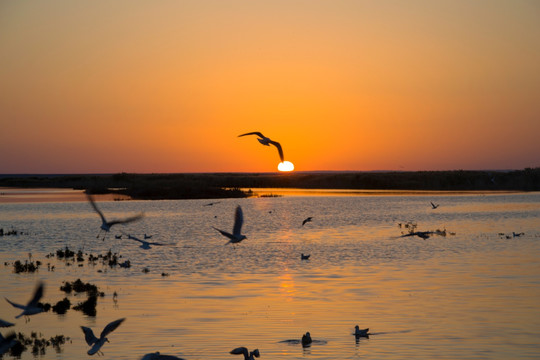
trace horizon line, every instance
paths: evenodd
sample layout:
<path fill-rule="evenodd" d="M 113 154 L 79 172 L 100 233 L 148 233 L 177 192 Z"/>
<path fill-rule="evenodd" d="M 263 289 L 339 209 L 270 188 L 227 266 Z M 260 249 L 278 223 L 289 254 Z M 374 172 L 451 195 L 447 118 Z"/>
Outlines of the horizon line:
<path fill-rule="evenodd" d="M 503 172 L 520 171 L 528 169 L 534 169 L 540 167 L 527 167 L 522 169 L 466 169 L 428 170 L 296 170 L 291 172 L 269 171 L 265 172 L 247 171 L 220 171 L 212 172 L 208 171 L 194 172 L 127 172 L 123 171 L 119 172 L 103 173 L 98 172 L 78 173 L 0 173 L 0 177 L 14 177 L 18 176 L 22 177 L 39 176 L 70 176 L 74 175 L 85 176 L 102 176 L 123 174 L 140 175 L 161 175 L 198 174 L 283 174 L 292 174 L 297 173 L 306 174 L 329 173 L 407 173 L 420 172 L 452 172 L 456 171 L 473 172 Z"/>

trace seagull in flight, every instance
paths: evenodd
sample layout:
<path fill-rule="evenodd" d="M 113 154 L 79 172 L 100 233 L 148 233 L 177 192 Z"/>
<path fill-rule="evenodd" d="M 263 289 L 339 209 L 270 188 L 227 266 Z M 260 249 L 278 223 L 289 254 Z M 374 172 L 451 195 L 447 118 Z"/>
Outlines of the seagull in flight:
<path fill-rule="evenodd" d="M 269 138 L 264 136 L 262 133 L 258 132 L 250 132 L 248 133 L 242 134 L 237 137 L 240 137 L 248 135 L 255 135 L 259 137 L 257 140 L 263 145 L 268 146 L 271 144 L 275 146 L 278 150 L 279 155 L 282 163 L 284 160 L 284 156 L 283 151 L 281 146 L 279 142 L 274 141 Z"/>
<path fill-rule="evenodd" d="M 434 209 L 435 209 L 439 207 L 439 204 L 435 204 L 432 202 L 430 202 L 433 210 Z"/>
<path fill-rule="evenodd" d="M 304 221 L 303 219 L 302 226 L 304 226 L 307 222 L 311 222 L 313 218 L 314 217 L 310 217 L 306 218 Z"/>
<path fill-rule="evenodd" d="M 103 346 L 105 342 L 109 342 L 106 336 L 117 328 L 126 318 L 121 318 L 110 323 L 104 328 L 100 335 L 99 339 L 95 336 L 93 332 L 90 328 L 82 326 L 81 327 L 85 335 L 85 339 L 88 345 L 93 347 L 86 353 L 89 355 L 93 355 L 97 352 L 100 352 L 101 347 Z"/>
<path fill-rule="evenodd" d="M 100 231 L 97 236 L 98 239 L 102 231 L 105 231 L 105 236 L 104 234 L 103 240 L 105 239 L 106 233 L 108 233 L 113 225 L 120 224 L 124 224 L 132 222 L 140 219 L 144 216 L 142 213 L 125 219 L 119 220 L 107 221 L 103 214 L 98 208 L 92 196 L 87 193 L 87 197 L 94 210 L 97 212 L 101 219 L 102 223 L 100 227 Z"/>
<path fill-rule="evenodd" d="M 143 240 L 140 239 L 134 236 L 128 234 L 128 239 L 134 240 L 139 242 L 141 243 L 140 248 L 147 250 L 152 248 L 151 247 L 150 245 L 161 246 L 167 245 L 165 244 L 154 242 L 150 242 Z"/>
<path fill-rule="evenodd" d="M 34 292 L 32 299 L 25 305 L 18 304 L 11 301 L 9 299 L 5 298 L 7 302 L 11 304 L 12 306 L 23 310 L 21 314 L 14 317 L 19 319 L 22 315 L 27 317 L 27 320 L 30 315 L 32 315 L 40 313 L 44 311 L 42 307 L 37 304 L 42 297 L 44 292 L 44 286 L 43 282 L 39 282 Z"/>
<path fill-rule="evenodd" d="M 230 351 L 230 354 L 233 354 L 238 355 L 243 354 L 244 356 L 244 360 L 254 360 L 254 357 L 260 357 L 260 354 L 258 349 L 253 350 L 252 352 L 248 352 L 248 349 L 245 347 L 239 347 Z"/>
<path fill-rule="evenodd" d="M 243 223 L 243 213 L 239 204 L 236 209 L 235 216 L 235 220 L 233 228 L 233 233 L 231 234 L 222 230 L 218 229 L 214 227 L 213 228 L 219 232 L 224 236 L 230 239 L 226 244 L 233 243 L 233 244 L 238 243 L 247 238 L 246 236 L 241 234 L 241 230 Z"/>

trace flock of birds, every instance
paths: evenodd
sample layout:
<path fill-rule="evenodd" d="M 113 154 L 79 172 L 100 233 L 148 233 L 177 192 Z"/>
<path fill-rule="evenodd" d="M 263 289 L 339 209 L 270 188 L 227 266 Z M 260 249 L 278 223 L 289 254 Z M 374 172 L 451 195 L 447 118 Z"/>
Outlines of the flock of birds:
<path fill-rule="evenodd" d="M 90 328 L 81 326 L 87 344 L 91 347 L 88 351 L 87 355 L 102 354 L 101 349 L 108 340 L 107 336 L 115 330 L 124 322 L 125 317 L 111 322 L 104 327 L 98 338 Z M 23 311 L 14 318 L 24 317 L 29 322 L 29 317 L 43 312 L 43 308 L 38 304 L 44 293 L 44 285 L 41 281 L 37 286 L 31 299 L 24 305 L 13 302 L 6 298 L 6 301 L 14 307 Z M 101 220 L 100 230 L 96 237 L 100 238 L 103 232 L 103 241 L 114 225 L 132 223 L 144 217 L 142 213 L 122 219 L 108 220 L 96 204 L 94 198 L 90 195 L 86 196 L 93 209 L 99 216 Z M 229 240 L 226 244 L 238 244 L 248 238 L 241 232 L 244 220 L 242 208 L 238 205 L 235 211 L 232 233 L 213 227 L 217 231 Z M 259 132 L 249 132 L 238 136 L 256 135 L 260 144 L 267 146 L 272 145 L 277 148 L 281 162 L 285 161 L 281 145 Z M 0 334 L 0 356 L 8 351 L 17 342 L 15 334 L 13 333 L 5 337 Z M 261 356 L 258 349 L 251 351 L 244 347 L 239 347 L 230 351 L 230 354 L 243 355 L 245 360 L 252 360 Z M 131 235 L 123 233 L 129 239 L 140 243 L 141 249 L 149 249 L 153 246 L 162 246 L 166 244 L 148 241 L 152 236 L 144 234 L 144 240 Z M 178 357 L 171 355 L 166 355 L 157 352 L 144 355 L 141 360 L 183 360 Z M 314 341 L 308 331 L 302 336 L 301 340 L 286 340 L 286 342 L 300 342 L 303 347 L 309 347 Z M 369 329 L 360 329 L 357 324 L 353 334 L 358 339 L 364 337 L 369 338 Z M 13 323 L 0 319 L 0 327 L 12 327 Z M 313 217 L 308 217 L 302 221 L 302 227 L 313 220 Z M 311 255 L 301 253 L 301 260 L 308 260 Z M 439 205 L 431 202 L 432 209 L 436 209 Z M 211 206 L 220 202 L 210 202 L 204 206 Z M 123 235 L 116 235 L 117 239 Z"/>

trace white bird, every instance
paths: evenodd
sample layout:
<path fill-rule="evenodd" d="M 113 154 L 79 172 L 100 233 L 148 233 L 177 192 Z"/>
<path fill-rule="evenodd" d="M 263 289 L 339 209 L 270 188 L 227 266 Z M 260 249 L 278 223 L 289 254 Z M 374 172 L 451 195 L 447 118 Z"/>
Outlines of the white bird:
<path fill-rule="evenodd" d="M 14 317 L 19 318 L 22 316 L 30 317 L 28 316 L 40 313 L 44 311 L 42 307 L 37 304 L 43 295 L 44 291 L 44 284 L 41 282 L 38 284 L 30 301 L 25 305 L 18 304 L 13 302 L 6 298 L 5 298 L 7 302 L 11 304 L 12 306 L 23 310 L 21 314 Z"/>
<path fill-rule="evenodd" d="M 247 238 L 246 236 L 241 234 L 241 230 L 243 223 L 243 213 L 239 204 L 236 209 L 235 216 L 235 220 L 233 228 L 233 233 L 231 234 L 222 230 L 218 229 L 214 227 L 213 228 L 219 232 L 224 236 L 230 239 L 226 244 L 233 243 L 233 244 L 238 243 Z"/>
<path fill-rule="evenodd" d="M 14 326 L 14 323 L 13 323 L 0 319 L 0 327 L 9 327 Z"/>
<path fill-rule="evenodd" d="M 126 318 L 121 318 L 110 323 L 104 328 L 100 335 L 99 339 L 96 337 L 91 329 L 87 327 L 81 326 L 81 328 L 85 335 L 85 339 L 88 345 L 93 347 L 86 353 L 89 355 L 93 355 L 97 352 L 99 352 L 104 343 L 109 341 L 106 336 L 117 328 Z"/>
<path fill-rule="evenodd" d="M 264 136 L 262 133 L 258 132 L 250 132 L 248 133 L 242 134 L 237 137 L 240 137 L 248 135 L 255 135 L 259 137 L 257 140 L 263 145 L 268 146 L 271 144 L 275 146 L 278 150 L 279 155 L 282 163 L 284 160 L 284 156 L 283 151 L 281 146 L 279 142 L 274 141 L 269 138 Z"/>
<path fill-rule="evenodd" d="M 237 354 L 235 355 L 243 354 L 244 356 L 244 360 L 254 360 L 254 357 L 260 357 L 260 354 L 258 349 L 253 350 L 252 352 L 248 352 L 248 349 L 245 347 L 239 347 L 230 351 L 230 354 Z"/>
<path fill-rule="evenodd" d="M 1 334 L 0 335 L 0 357 L 4 354 L 12 347 L 17 343 L 16 336 L 15 332 L 11 333 L 5 337 Z"/>
<path fill-rule="evenodd" d="M 149 353 L 145 355 L 140 359 L 143 360 L 184 360 L 184 359 L 171 355 L 163 355 L 159 353 L 161 352 L 156 352 L 154 353 Z"/>
<path fill-rule="evenodd" d="M 134 240 L 139 242 L 141 243 L 140 248 L 147 250 L 147 249 L 151 249 L 151 246 L 149 245 L 162 246 L 167 245 L 165 244 L 154 242 L 150 242 L 143 240 L 131 235 L 128 235 L 128 239 Z"/>
<path fill-rule="evenodd" d="M 87 193 L 87 197 L 94 210 L 98 213 L 102 221 L 102 223 L 100 227 L 100 231 L 97 235 L 98 239 L 102 231 L 105 231 L 105 233 L 108 233 L 113 225 L 120 224 L 124 224 L 132 222 L 140 219 L 144 216 L 142 213 L 125 219 L 119 220 L 107 221 L 105 217 L 102 212 L 98 209 L 92 196 Z M 104 241 L 105 237 L 104 235 L 103 239 Z"/>

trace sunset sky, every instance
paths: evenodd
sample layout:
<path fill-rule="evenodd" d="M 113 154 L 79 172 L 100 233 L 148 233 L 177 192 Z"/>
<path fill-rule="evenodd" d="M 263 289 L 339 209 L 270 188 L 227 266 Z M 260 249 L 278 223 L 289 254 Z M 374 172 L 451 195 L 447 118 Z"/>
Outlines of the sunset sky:
<path fill-rule="evenodd" d="M 0 173 L 233 172 L 276 172 L 279 159 L 276 148 L 263 146 L 252 136 L 237 138 L 239 134 L 256 130 L 282 144 L 286 160 L 293 162 L 297 170 L 405 170 L 516 169 L 540 166 L 540 0 L 500 0 L 322 1 L 318 0 L 226 1 L 222 0 L 164 1 L 5 1 L 0 3 Z"/>

